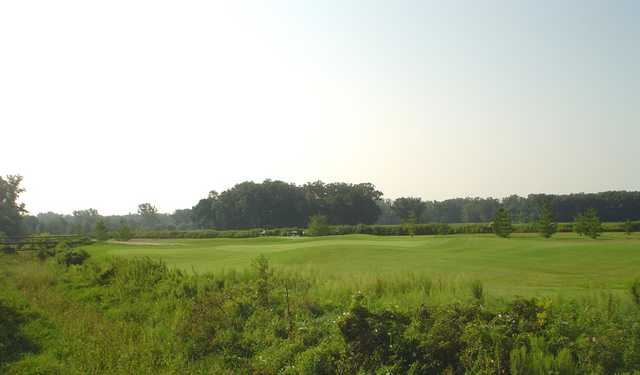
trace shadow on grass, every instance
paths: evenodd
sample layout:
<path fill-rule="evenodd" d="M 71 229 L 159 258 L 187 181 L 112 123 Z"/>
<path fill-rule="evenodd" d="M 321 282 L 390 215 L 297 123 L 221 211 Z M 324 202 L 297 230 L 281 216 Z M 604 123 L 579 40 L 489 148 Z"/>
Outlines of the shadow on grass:
<path fill-rule="evenodd" d="M 21 328 L 23 324 L 27 323 L 29 317 L 0 300 L 0 373 L 6 365 L 19 359 L 25 354 L 30 353 L 37 353 L 41 348 L 23 335 Z"/>

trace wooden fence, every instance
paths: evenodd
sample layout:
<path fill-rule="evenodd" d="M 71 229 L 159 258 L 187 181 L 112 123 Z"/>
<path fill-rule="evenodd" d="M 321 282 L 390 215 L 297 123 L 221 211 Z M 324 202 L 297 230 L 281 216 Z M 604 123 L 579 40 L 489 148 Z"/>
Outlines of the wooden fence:
<path fill-rule="evenodd" d="M 27 251 L 43 249 L 53 249 L 61 242 L 66 242 L 69 246 L 74 247 L 87 244 L 91 242 L 91 239 L 85 236 L 73 235 L 56 235 L 54 236 L 36 236 L 14 237 L 0 239 L 0 250 L 6 252 L 23 251 Z"/>

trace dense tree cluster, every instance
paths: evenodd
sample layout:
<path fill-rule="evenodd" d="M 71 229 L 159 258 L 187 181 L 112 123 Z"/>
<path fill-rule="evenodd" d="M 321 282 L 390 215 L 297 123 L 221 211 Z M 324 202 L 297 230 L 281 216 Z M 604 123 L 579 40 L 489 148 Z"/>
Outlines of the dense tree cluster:
<path fill-rule="evenodd" d="M 391 208 L 394 213 L 399 217 L 402 222 L 413 221 L 413 220 L 418 221 L 422 215 L 426 207 L 425 203 L 423 202 L 421 198 L 409 197 L 402 197 L 393 201 Z"/>
<path fill-rule="evenodd" d="M 300 186 L 279 181 L 266 180 L 261 183 L 243 182 L 219 194 L 214 191 L 210 192 L 207 198 L 200 200 L 192 210 L 194 220 L 198 228 L 249 228 L 307 226 L 309 216 L 320 215 L 326 216 L 330 224 L 370 224 L 375 223 L 381 211 L 377 203 L 383 195 L 372 184 L 366 183 L 357 184 L 313 182 Z"/>

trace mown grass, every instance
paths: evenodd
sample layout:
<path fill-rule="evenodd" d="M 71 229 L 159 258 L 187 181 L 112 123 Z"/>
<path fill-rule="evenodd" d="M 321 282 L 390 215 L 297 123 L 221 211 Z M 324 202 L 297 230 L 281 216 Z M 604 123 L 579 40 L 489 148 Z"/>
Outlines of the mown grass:
<path fill-rule="evenodd" d="M 630 280 L 640 275 L 640 235 L 629 237 L 619 233 L 607 233 L 597 240 L 582 238 L 570 233 L 562 233 L 548 240 L 532 234 L 517 234 L 508 240 L 489 235 L 473 235 L 380 237 L 364 235 L 353 235 L 312 238 L 275 238 L 172 240 L 140 240 L 127 243 L 104 243 L 89 247 L 90 251 L 98 260 L 118 255 L 125 258 L 147 256 L 163 260 L 169 265 L 188 271 L 202 273 L 245 268 L 257 255 L 264 254 L 274 266 L 307 274 L 337 285 L 368 285 L 379 280 L 391 280 L 405 274 L 428 277 L 431 282 L 445 284 L 454 289 L 454 285 L 463 285 L 480 279 L 493 296 L 585 295 L 607 291 L 617 293 L 626 289 Z"/>

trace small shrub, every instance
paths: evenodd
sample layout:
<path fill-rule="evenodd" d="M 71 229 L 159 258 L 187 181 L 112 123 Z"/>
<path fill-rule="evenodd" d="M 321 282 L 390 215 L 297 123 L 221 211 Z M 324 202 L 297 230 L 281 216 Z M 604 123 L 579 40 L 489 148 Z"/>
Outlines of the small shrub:
<path fill-rule="evenodd" d="M 268 260 L 263 254 L 253 260 L 252 266 L 257 275 L 256 286 L 256 297 L 259 304 L 264 307 L 268 307 L 269 303 L 270 285 L 270 281 L 272 274 L 271 270 L 269 268 Z"/>
<path fill-rule="evenodd" d="M 437 234 L 442 235 L 447 235 L 451 233 L 452 233 L 451 227 L 446 223 L 439 223 L 436 228 Z"/>
<path fill-rule="evenodd" d="M 106 225 L 104 221 L 104 220 L 101 219 L 96 222 L 94 230 L 94 234 L 95 238 L 99 241 L 104 241 L 108 240 L 110 236 Z"/>
<path fill-rule="evenodd" d="M 16 252 L 16 248 L 12 246 L 8 245 L 4 245 L 2 249 L 2 252 L 6 254 L 15 254 Z"/>
<path fill-rule="evenodd" d="M 416 230 L 417 220 L 416 216 L 412 213 L 402 224 L 404 231 L 412 237 L 416 234 Z"/>
<path fill-rule="evenodd" d="M 533 375 L 554 374 L 571 375 L 577 373 L 576 366 L 570 351 L 566 349 L 560 350 L 556 356 L 550 351 L 544 339 L 545 338 L 533 336 L 529 338 L 529 349 L 525 346 L 513 349 L 510 354 L 510 364 L 511 374 L 518 375 Z"/>
<path fill-rule="evenodd" d="M 634 228 L 633 223 L 631 220 L 626 220 L 624 224 L 624 230 L 626 235 L 630 237 L 633 232 Z"/>
<path fill-rule="evenodd" d="M 346 343 L 351 360 L 357 367 L 368 373 L 380 366 L 401 365 L 403 360 L 401 353 L 405 344 L 402 339 L 402 334 L 411 322 L 409 318 L 397 312 L 385 310 L 379 313 L 370 312 L 364 305 L 364 295 L 356 294 L 348 312 L 342 315 L 337 324 Z"/>
<path fill-rule="evenodd" d="M 575 218 L 574 222 L 573 229 L 579 236 L 582 236 L 586 234 L 587 228 L 587 222 L 586 218 L 584 214 L 578 214 Z"/>
<path fill-rule="evenodd" d="M 479 301 L 483 299 L 484 295 L 483 285 L 481 281 L 477 280 L 474 280 L 470 285 L 471 291 L 473 298 Z"/>
<path fill-rule="evenodd" d="M 338 366 L 340 361 L 341 353 L 344 349 L 340 343 L 335 340 L 323 342 L 317 346 L 300 353 L 296 358 L 295 367 L 290 370 L 290 374 L 311 375 L 329 375 L 338 373 Z"/>
<path fill-rule="evenodd" d="M 329 225 L 328 218 L 323 215 L 315 215 L 310 218 L 308 229 L 308 233 L 313 236 L 324 236 L 329 234 Z"/>
<path fill-rule="evenodd" d="M 54 252 L 54 254 L 56 254 L 64 252 L 71 249 L 71 247 L 68 242 L 64 241 L 60 241 L 55 247 Z"/>
<path fill-rule="evenodd" d="M 115 233 L 114 238 L 120 241 L 129 241 L 132 237 L 133 239 L 133 234 L 130 229 L 128 225 L 126 223 L 122 223 L 121 225 Z"/>
<path fill-rule="evenodd" d="M 42 247 L 37 250 L 36 256 L 40 261 L 44 261 L 48 258 L 54 255 L 54 253 L 48 249 L 44 247 Z"/>
<path fill-rule="evenodd" d="M 66 251 L 70 249 L 70 246 L 64 241 L 60 241 L 55 247 L 51 244 L 45 243 L 40 243 L 36 254 L 37 258 L 42 261 L 46 260 L 47 258 L 54 257 L 57 253 Z"/>
<path fill-rule="evenodd" d="M 630 292 L 633 302 L 638 306 L 640 306 L 640 279 L 635 279 L 630 288 Z"/>
<path fill-rule="evenodd" d="M 56 260 L 59 264 L 67 266 L 76 265 L 80 265 L 84 263 L 90 256 L 85 250 L 81 249 L 67 249 L 56 254 Z"/>

